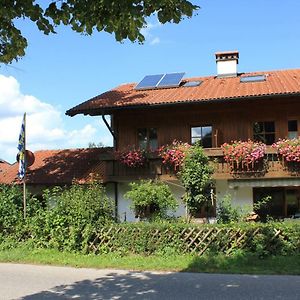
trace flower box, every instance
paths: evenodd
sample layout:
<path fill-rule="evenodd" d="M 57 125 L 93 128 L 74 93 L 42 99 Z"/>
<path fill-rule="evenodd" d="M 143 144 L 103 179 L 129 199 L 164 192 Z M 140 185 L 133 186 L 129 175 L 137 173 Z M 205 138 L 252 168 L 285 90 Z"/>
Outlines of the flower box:
<path fill-rule="evenodd" d="M 221 147 L 223 151 L 225 161 L 229 166 L 232 173 L 239 173 L 260 172 L 264 170 L 264 158 L 266 151 L 266 144 L 259 142 L 255 142 L 251 140 L 246 141 L 234 141 L 230 143 L 224 143 Z"/>

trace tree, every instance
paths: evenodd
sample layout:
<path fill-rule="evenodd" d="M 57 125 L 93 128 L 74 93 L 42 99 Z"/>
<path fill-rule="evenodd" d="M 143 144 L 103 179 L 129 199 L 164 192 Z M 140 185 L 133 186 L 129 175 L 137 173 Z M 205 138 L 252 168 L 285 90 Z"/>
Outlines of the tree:
<path fill-rule="evenodd" d="M 186 16 L 190 18 L 199 7 L 186 0 L 148 0 L 144 1 L 138 0 L 63 0 L 59 1 L 55 0 L 49 1 L 50 3 L 45 5 L 39 4 L 34 0 L 2 0 L 0 8 L 0 63 L 9 63 L 20 58 L 25 55 L 25 49 L 28 44 L 27 39 L 23 37 L 21 32 L 15 25 L 16 20 L 22 18 L 30 19 L 44 34 L 55 33 L 55 27 L 62 24 L 70 26 L 74 31 L 85 34 L 90 35 L 95 31 L 104 31 L 110 33 L 114 33 L 117 41 L 128 39 L 133 42 L 137 41 L 142 43 L 145 39 L 140 30 L 147 25 L 146 18 L 153 14 L 157 14 L 158 21 L 162 23 L 170 22 L 179 23 Z"/>
<path fill-rule="evenodd" d="M 97 143 L 93 142 L 89 142 L 88 144 L 88 148 L 104 148 L 105 147 L 103 143 L 101 142 Z"/>
<path fill-rule="evenodd" d="M 208 157 L 204 154 L 203 149 L 198 143 L 196 143 L 188 149 L 184 159 L 182 169 L 180 173 L 180 178 L 186 192 L 185 191 L 184 199 L 191 213 L 200 207 L 210 201 L 210 194 L 209 192 L 213 182 L 212 177 L 213 172 L 213 168 L 209 164 Z"/>

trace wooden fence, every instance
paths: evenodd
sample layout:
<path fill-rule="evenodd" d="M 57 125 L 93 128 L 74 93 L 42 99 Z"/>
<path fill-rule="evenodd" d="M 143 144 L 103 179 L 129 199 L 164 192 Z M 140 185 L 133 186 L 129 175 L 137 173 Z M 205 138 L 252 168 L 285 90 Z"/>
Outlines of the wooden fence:
<path fill-rule="evenodd" d="M 300 251 L 300 246 L 299 241 L 291 239 L 290 232 L 289 234 L 283 229 L 263 225 L 261 226 L 247 226 L 244 228 L 233 227 L 211 226 L 188 227 L 184 228 L 176 227 L 164 228 L 129 226 L 117 226 L 105 227 L 98 231 L 92 234 L 88 246 L 89 252 L 96 253 L 122 251 L 143 254 L 150 254 L 163 249 L 166 247 L 172 248 L 179 253 L 190 253 L 200 255 L 210 252 L 224 253 L 228 255 L 235 251 L 243 249 L 252 252 L 256 252 L 259 247 L 259 251 L 265 251 L 271 254 L 274 252 L 282 252 L 287 246 L 297 251 Z M 298 230 L 298 237 L 300 232 L 299 225 L 296 230 Z"/>

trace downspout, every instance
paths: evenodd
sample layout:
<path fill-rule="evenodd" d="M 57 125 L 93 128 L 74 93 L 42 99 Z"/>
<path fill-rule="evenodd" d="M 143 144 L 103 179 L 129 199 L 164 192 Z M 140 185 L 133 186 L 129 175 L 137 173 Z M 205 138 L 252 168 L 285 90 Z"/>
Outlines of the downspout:
<path fill-rule="evenodd" d="M 114 142 L 114 147 L 116 147 L 117 143 L 117 139 L 115 134 L 113 130 L 105 118 L 105 116 L 102 112 L 102 119 L 106 126 L 110 132 L 113 138 Z"/>
<path fill-rule="evenodd" d="M 116 222 L 120 221 L 118 219 L 118 183 L 116 182 L 114 182 L 114 192 L 115 198 L 114 196 L 115 200 L 114 198 L 115 202 L 115 220 Z"/>
<path fill-rule="evenodd" d="M 117 223 L 118 219 L 118 182 L 114 182 L 114 196 L 115 212 L 114 210 L 115 216 L 115 220 Z M 117 141 L 116 135 L 115 134 L 113 130 L 105 118 L 105 116 L 103 112 L 102 115 L 102 119 L 106 126 L 110 132 L 113 138 L 114 142 L 114 149 L 116 149 Z M 114 166 L 113 168 L 115 168 Z"/>

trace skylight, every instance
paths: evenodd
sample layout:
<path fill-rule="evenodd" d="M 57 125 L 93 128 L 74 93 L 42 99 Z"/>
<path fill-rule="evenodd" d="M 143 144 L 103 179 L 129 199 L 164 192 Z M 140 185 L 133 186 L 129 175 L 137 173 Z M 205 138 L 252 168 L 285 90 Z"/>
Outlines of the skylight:
<path fill-rule="evenodd" d="M 240 77 L 240 82 L 244 83 L 253 82 L 259 82 L 266 81 L 266 75 L 264 74 L 259 74 L 261 75 L 256 75 L 246 76 Z"/>
<path fill-rule="evenodd" d="M 193 87 L 198 86 L 203 82 L 201 81 L 189 81 L 185 83 L 184 83 L 183 87 Z"/>

